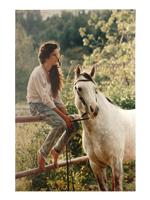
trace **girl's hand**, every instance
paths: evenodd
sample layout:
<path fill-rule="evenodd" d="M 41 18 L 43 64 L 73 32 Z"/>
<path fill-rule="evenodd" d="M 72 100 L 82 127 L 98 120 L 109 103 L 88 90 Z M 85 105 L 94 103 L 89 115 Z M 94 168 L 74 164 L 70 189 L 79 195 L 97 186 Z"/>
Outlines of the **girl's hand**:
<path fill-rule="evenodd" d="M 66 123 L 68 128 L 71 129 L 72 127 L 72 125 L 71 118 L 66 115 L 64 118 L 63 118 Z"/>
<path fill-rule="evenodd" d="M 72 126 L 71 118 L 62 112 L 57 108 L 52 109 L 60 116 L 63 118 L 66 123 L 68 128 L 70 129 L 74 126 Z"/>

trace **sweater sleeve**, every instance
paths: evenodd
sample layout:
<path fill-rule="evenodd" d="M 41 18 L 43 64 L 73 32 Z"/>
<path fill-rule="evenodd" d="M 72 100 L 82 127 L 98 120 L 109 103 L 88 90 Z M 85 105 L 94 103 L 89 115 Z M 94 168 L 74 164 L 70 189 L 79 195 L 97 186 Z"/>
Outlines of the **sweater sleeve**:
<path fill-rule="evenodd" d="M 61 107 L 65 107 L 65 106 L 60 96 L 60 91 L 55 99 L 54 97 L 54 101 L 55 105 Z"/>
<path fill-rule="evenodd" d="M 34 82 L 35 88 L 38 93 L 38 94 L 40 97 L 42 101 L 42 103 L 46 105 L 51 108 L 55 108 L 56 106 L 52 99 L 49 95 L 49 92 L 47 86 L 46 88 L 47 84 L 46 81 L 42 74 L 43 73 L 37 73 L 36 76 L 32 77 L 34 78 Z"/>

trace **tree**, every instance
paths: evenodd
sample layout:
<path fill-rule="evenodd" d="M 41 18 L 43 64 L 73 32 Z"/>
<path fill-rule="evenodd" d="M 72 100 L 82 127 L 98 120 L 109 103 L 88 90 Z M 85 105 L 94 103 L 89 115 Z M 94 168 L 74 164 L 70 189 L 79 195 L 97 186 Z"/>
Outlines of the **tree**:
<path fill-rule="evenodd" d="M 107 41 L 106 34 L 101 28 L 101 23 L 99 22 L 103 21 L 105 23 L 109 18 L 112 12 L 111 10 L 95 10 L 93 11 L 89 11 L 90 19 L 89 17 L 88 24 L 87 23 L 86 27 L 80 27 L 79 31 L 81 36 L 83 37 L 83 45 L 89 48 L 90 52 L 91 52 L 96 48 L 98 47 L 102 49 L 105 45 Z"/>
<path fill-rule="evenodd" d="M 35 51 L 33 47 L 33 41 L 31 37 L 27 35 L 25 31 L 22 26 L 18 23 L 16 25 L 16 54 L 15 52 L 16 59 L 15 57 L 16 63 L 16 101 L 21 100 L 25 100 L 26 89 L 29 76 L 29 75 L 33 68 L 37 63 L 37 56 Z"/>
<path fill-rule="evenodd" d="M 101 42 L 102 39 L 104 41 L 103 36 L 101 40 L 98 41 L 96 36 L 92 33 L 89 40 L 89 34 L 84 31 L 84 36 L 81 32 L 82 37 L 86 36 L 86 43 L 83 38 L 83 44 L 93 48 L 92 54 L 89 56 L 84 55 L 84 66 L 89 66 L 93 64 L 97 64 L 97 76 L 96 78 L 99 82 L 101 90 L 107 95 L 111 97 L 116 102 L 123 107 L 133 108 L 135 105 L 135 92 L 134 88 L 135 82 L 135 39 L 134 41 L 135 35 L 135 10 L 113 10 L 110 16 L 105 20 L 95 14 L 94 23 L 95 21 L 95 30 L 99 30 L 104 34 L 106 39 L 103 46 Z M 95 48 L 93 46 L 93 40 L 97 44 Z M 90 21 L 93 20 L 93 15 L 91 15 Z M 93 27 L 93 23 L 89 23 Z M 101 37 L 101 34 L 98 36 Z"/>
<path fill-rule="evenodd" d="M 43 22 L 40 10 L 19 10 L 17 11 L 16 12 L 16 22 L 20 24 L 24 29 L 26 32 L 27 36 L 28 36 L 32 37 L 33 41 L 32 42 L 34 48 L 37 48 L 39 44 L 40 38 L 40 32 L 45 28 Z"/>
<path fill-rule="evenodd" d="M 18 23 L 16 25 L 16 67 L 18 68 L 22 68 L 26 69 L 29 68 L 33 68 L 33 67 L 35 63 L 36 57 L 36 53 L 33 46 L 33 41 L 31 37 L 32 36 L 27 36 L 27 35 L 23 27 Z"/>

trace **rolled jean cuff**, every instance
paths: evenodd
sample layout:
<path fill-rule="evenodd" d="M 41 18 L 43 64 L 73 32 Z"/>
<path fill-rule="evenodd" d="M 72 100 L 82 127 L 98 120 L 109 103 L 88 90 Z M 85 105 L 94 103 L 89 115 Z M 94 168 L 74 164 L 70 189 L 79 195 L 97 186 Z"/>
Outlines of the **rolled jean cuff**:
<path fill-rule="evenodd" d="M 61 153 L 61 150 L 59 150 L 55 147 L 52 148 L 59 154 Z"/>

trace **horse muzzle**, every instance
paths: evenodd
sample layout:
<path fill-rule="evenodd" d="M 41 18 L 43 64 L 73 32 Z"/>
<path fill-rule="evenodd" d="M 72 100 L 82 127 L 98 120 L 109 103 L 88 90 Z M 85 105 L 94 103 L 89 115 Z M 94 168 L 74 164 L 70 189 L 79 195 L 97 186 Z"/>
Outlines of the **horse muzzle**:
<path fill-rule="evenodd" d="M 90 115 L 92 115 L 92 117 L 96 117 L 97 116 L 99 111 L 99 107 L 96 105 L 92 105 L 91 103 L 90 108 Z"/>

